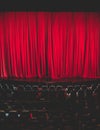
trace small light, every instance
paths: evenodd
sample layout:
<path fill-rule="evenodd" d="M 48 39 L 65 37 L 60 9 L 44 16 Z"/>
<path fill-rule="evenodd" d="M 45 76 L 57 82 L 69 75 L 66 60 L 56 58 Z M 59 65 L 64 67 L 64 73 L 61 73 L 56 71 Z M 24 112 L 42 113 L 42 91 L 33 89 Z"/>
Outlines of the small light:
<path fill-rule="evenodd" d="M 18 114 L 18 117 L 20 117 L 20 114 Z"/>
<path fill-rule="evenodd" d="M 9 113 L 5 113 L 5 116 L 8 117 L 9 115 Z"/>
<path fill-rule="evenodd" d="M 32 113 L 30 113 L 30 119 L 34 118 L 33 117 Z"/>

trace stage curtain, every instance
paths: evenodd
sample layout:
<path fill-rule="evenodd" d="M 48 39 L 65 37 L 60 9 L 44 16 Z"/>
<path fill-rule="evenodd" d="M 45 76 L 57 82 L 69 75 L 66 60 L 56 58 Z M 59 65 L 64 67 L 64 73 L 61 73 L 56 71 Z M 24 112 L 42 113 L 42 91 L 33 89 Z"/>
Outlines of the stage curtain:
<path fill-rule="evenodd" d="M 94 12 L 0 12 L 0 78 L 31 78 L 36 79 L 34 78 L 43 79 L 48 78 L 53 79 L 80 78 L 100 78 L 100 13 Z"/>

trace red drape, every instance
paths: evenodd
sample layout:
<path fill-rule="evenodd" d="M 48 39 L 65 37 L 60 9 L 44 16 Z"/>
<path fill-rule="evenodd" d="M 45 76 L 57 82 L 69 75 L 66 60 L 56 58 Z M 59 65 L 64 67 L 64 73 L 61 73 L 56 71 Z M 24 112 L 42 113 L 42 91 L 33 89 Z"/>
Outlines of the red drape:
<path fill-rule="evenodd" d="M 70 78 L 76 77 L 91 78 L 95 78 L 100 77 L 100 20 L 100 13 L 94 12 L 1 12 L 0 15 L 0 77 L 5 77 L 10 78 L 8 77 L 25 78 L 49 78 L 53 79 Z"/>

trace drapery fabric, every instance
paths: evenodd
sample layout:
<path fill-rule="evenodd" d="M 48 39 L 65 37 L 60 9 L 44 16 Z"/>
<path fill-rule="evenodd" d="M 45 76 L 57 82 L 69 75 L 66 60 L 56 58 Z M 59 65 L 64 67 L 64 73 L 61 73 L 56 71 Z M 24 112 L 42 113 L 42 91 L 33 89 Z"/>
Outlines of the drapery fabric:
<path fill-rule="evenodd" d="M 10 77 L 21 78 L 49 78 L 53 79 L 74 78 L 80 77 L 85 78 L 100 78 L 100 13 L 96 12 L 0 12 L 0 77 L 3 78 L 12 78 Z"/>

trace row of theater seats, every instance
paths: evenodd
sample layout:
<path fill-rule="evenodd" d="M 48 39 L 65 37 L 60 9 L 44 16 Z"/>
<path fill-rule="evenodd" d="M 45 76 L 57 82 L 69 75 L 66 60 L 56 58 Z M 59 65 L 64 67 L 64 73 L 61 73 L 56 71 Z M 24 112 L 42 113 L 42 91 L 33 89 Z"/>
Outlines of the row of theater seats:
<path fill-rule="evenodd" d="M 31 86 L 32 85 L 20 86 L 22 85 L 17 86 L 5 84 L 0 84 L 0 100 L 33 100 L 31 101 L 37 100 L 35 101 L 40 100 L 65 100 L 70 97 L 73 98 L 77 98 L 82 99 L 87 98 L 91 98 L 91 96 L 98 96 L 99 94 L 100 89 L 99 84 L 96 86 L 81 86 L 83 85 L 77 86 L 65 86 L 67 87 L 59 85 L 56 86 L 52 85 L 48 86 L 44 86 L 40 85 L 42 86 L 35 85 Z"/>
<path fill-rule="evenodd" d="M 1 119 L 0 124 L 1 128 L 5 128 L 5 126 L 11 129 L 18 128 L 16 129 L 20 129 L 22 130 L 22 129 L 26 130 L 24 129 L 31 130 L 29 129 L 40 130 L 65 130 L 68 125 L 71 129 L 69 130 L 72 130 L 74 125 L 74 129 L 76 125 L 75 123 L 76 123 L 74 118 L 72 114 L 69 112 L 65 113 L 67 112 L 56 112 L 52 111 L 54 112 L 40 111 L 42 112 L 38 111 L 39 112 L 34 111 L 36 112 L 25 112 L 18 114 L 20 113 L 8 113 L 10 114 L 6 113 L 2 113 L 2 121 Z"/>
<path fill-rule="evenodd" d="M 31 128 L 33 128 L 36 130 L 42 129 L 45 130 L 45 128 L 52 127 L 51 130 L 66 130 L 66 127 L 70 126 L 71 130 L 99 130 L 100 128 L 100 109 L 99 107 L 91 111 L 90 108 L 87 108 L 83 105 L 81 113 L 75 109 L 75 105 L 74 108 L 72 103 L 72 107 L 69 103 L 66 107 L 66 109 L 64 110 L 57 111 L 57 107 L 55 111 L 54 109 L 51 110 L 44 107 L 40 109 L 33 110 L 33 111 L 26 110 L 20 111 L 22 110 L 16 111 L 0 111 L 0 125 L 3 129 L 5 126 L 9 128 L 9 127 L 13 129 L 16 127 L 17 128 L 27 128 L 27 130 Z"/>
<path fill-rule="evenodd" d="M 37 130 L 89 130 L 99 130 L 100 128 L 100 100 L 99 102 L 100 96 L 100 88 L 98 83 L 96 86 L 89 85 L 85 86 L 76 86 L 78 87 L 73 86 L 69 86 L 65 87 L 61 86 L 57 87 L 51 86 L 43 86 L 45 87 L 39 86 L 35 86 L 33 90 L 28 90 L 22 89 L 24 90 L 19 90 L 20 86 L 16 87 L 18 89 L 11 89 L 13 93 L 12 96 L 5 95 L 8 97 L 4 99 L 0 98 L 0 123 L 1 129 L 5 129 L 5 126 L 10 127 L 8 128 L 13 129 L 16 127 L 17 129 L 26 130 L 32 129 Z M 8 93 L 2 86 L 3 91 L 0 92 L 4 92 L 4 91 Z M 35 95 L 33 99 L 33 97 L 35 91 Z M 29 102 L 31 101 L 36 101 L 34 102 Z M 29 94 L 29 97 L 26 95 Z M 11 100 L 7 100 L 7 98 L 9 99 Z M 22 98 L 22 103 L 21 101 Z"/>

